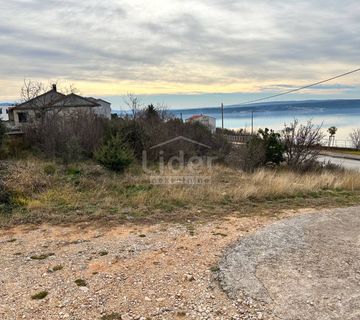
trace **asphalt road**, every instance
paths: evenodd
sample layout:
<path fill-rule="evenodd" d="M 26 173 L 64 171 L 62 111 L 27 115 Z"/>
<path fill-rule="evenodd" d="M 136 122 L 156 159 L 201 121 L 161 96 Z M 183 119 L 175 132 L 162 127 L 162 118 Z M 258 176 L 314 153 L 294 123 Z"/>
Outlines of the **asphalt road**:
<path fill-rule="evenodd" d="M 360 207 L 330 210 L 305 215 L 280 221 L 263 229 L 252 235 L 239 241 L 224 256 L 220 266 L 220 282 L 223 288 L 231 298 L 242 301 L 250 299 L 264 306 L 271 316 L 263 318 L 289 320 L 356 320 L 360 320 Z"/>
<path fill-rule="evenodd" d="M 319 161 L 323 162 L 323 161 L 327 162 L 329 161 L 334 164 L 339 165 L 345 168 L 345 169 L 354 170 L 360 171 L 360 160 L 349 159 L 345 158 L 328 156 L 320 156 L 319 159 Z"/>

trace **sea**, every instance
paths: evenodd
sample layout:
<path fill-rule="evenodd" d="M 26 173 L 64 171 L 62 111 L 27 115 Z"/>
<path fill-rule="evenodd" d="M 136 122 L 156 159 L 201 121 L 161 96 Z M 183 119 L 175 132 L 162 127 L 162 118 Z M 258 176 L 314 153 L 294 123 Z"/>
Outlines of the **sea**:
<path fill-rule="evenodd" d="M 301 123 L 306 123 L 311 120 L 315 125 L 322 126 L 325 133 L 329 127 L 334 126 L 338 128 L 335 138 L 338 146 L 345 146 L 350 143 L 349 134 L 355 129 L 360 129 L 360 99 L 358 100 L 332 100 L 320 101 L 316 100 L 302 101 L 293 101 L 261 103 L 243 106 L 239 105 L 224 106 L 224 127 L 231 129 L 243 129 L 249 132 L 251 131 L 251 124 L 252 112 L 254 116 L 254 130 L 261 128 L 268 128 L 277 131 L 281 130 L 288 124 L 296 119 Z M 217 127 L 221 127 L 222 123 L 221 116 L 221 107 L 215 108 L 205 108 L 187 109 L 169 110 L 178 117 L 182 116 L 184 120 L 195 114 L 202 114 L 211 116 L 217 118 Z"/>

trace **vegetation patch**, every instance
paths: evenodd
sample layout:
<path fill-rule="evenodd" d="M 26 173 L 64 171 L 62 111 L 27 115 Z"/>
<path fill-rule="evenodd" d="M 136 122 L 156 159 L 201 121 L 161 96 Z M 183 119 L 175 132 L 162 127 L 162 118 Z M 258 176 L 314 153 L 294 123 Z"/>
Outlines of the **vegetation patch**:
<path fill-rule="evenodd" d="M 80 287 L 85 287 L 87 286 L 87 282 L 85 280 L 81 279 L 76 279 L 78 280 L 75 280 L 76 285 Z"/>
<path fill-rule="evenodd" d="M 61 265 L 57 265 L 52 268 L 47 271 L 51 273 L 62 270 L 63 268 L 63 266 Z"/>
<path fill-rule="evenodd" d="M 223 233 L 217 232 L 218 233 L 213 233 L 214 237 L 215 236 L 227 237 L 228 235 Z"/>
<path fill-rule="evenodd" d="M 31 299 L 35 300 L 39 300 L 43 299 L 48 296 L 48 292 L 46 291 L 41 291 L 31 296 Z"/>
<path fill-rule="evenodd" d="M 80 168 L 74 167 L 68 167 L 66 171 L 66 174 L 72 176 L 77 176 L 82 174 L 80 173 L 82 173 Z"/>
<path fill-rule="evenodd" d="M 133 222 L 139 223 L 178 222 L 188 224 L 187 220 L 205 219 L 222 216 L 238 211 L 242 215 L 262 215 L 264 211 L 317 206 L 354 205 L 360 203 L 360 173 L 343 171 L 298 172 L 283 168 L 273 169 L 258 169 L 253 172 L 246 172 L 219 165 L 214 166 L 211 171 L 202 168 L 199 174 L 211 176 L 211 187 L 204 185 L 151 185 L 148 173 L 134 175 L 127 172 L 121 175 L 106 170 L 91 161 L 82 163 L 78 167 L 82 173 L 77 178 L 77 184 L 66 174 L 66 165 L 58 164 L 57 174 L 50 177 L 45 175 L 43 169 L 47 162 L 37 158 L 26 160 L 10 160 L 7 171 L 16 173 L 16 179 L 10 174 L 4 178 L 7 190 L 11 190 L 12 200 L 22 205 L 12 205 L 11 214 L 0 214 L 0 226 L 8 226 L 21 223 L 45 223 L 79 223 L 94 220 L 106 224 Z M 95 177 L 91 174 L 95 170 L 102 172 Z M 193 227 L 188 227 L 189 233 L 194 234 Z M 188 175 L 185 170 L 180 174 Z"/>
<path fill-rule="evenodd" d="M 105 315 L 104 315 L 99 319 L 102 320 L 119 320 L 121 319 L 121 315 L 118 313 L 113 313 Z"/>
<path fill-rule="evenodd" d="M 217 265 L 215 266 L 210 267 L 210 271 L 215 273 L 220 271 L 219 265 L 218 267 Z"/>
<path fill-rule="evenodd" d="M 33 260 L 44 260 L 51 256 L 52 256 L 56 255 L 53 253 L 45 253 L 47 254 L 34 255 L 29 257 Z"/>
<path fill-rule="evenodd" d="M 46 165 L 44 167 L 44 172 L 46 175 L 50 175 L 50 176 L 54 175 L 56 171 L 56 167 L 54 165 L 50 164 Z"/>

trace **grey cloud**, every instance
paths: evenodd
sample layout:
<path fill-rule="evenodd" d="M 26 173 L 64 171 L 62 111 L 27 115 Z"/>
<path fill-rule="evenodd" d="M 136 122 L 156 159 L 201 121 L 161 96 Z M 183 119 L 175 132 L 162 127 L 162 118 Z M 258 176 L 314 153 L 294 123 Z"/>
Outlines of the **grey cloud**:
<path fill-rule="evenodd" d="M 318 0 L 314 1 L 242 1 L 226 0 L 174 1 L 175 12 L 171 3 L 159 2 L 166 11 L 156 10 L 156 0 L 153 9 L 148 15 L 132 5 L 140 1 L 123 1 L 107 0 L 102 2 L 91 0 L 84 2 L 69 0 L 16 0 L 7 2 L 0 14 L 0 39 L 4 47 L 1 51 L 0 73 L 4 79 L 8 75 L 47 76 L 77 79 L 86 79 L 90 78 L 128 80 L 162 80 L 170 82 L 194 82 L 202 84 L 214 84 L 221 82 L 285 78 L 294 79 L 304 79 L 319 76 L 314 72 L 319 64 L 356 65 L 358 61 L 360 42 L 360 5 L 357 0 L 333 1 Z M 204 68 L 213 66 L 223 70 L 221 74 L 210 76 L 186 67 L 194 65 Z M 323 70 L 324 74 L 331 74 L 333 70 Z"/>

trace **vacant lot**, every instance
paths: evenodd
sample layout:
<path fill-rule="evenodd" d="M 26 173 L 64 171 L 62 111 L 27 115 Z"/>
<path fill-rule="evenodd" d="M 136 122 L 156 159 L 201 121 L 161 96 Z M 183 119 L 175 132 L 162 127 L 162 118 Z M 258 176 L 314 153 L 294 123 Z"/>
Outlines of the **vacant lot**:
<path fill-rule="evenodd" d="M 71 166 L 37 159 L 4 162 L 1 169 L 3 189 L 0 221 L 3 228 L 0 234 L 1 261 L 0 280 L 2 287 L 0 294 L 0 319 L 7 319 L 163 319 L 270 319 L 267 310 L 248 299 L 231 302 L 218 286 L 217 278 L 219 261 L 225 249 L 239 238 L 281 218 L 297 214 L 295 208 L 336 207 L 360 203 L 360 175 L 341 171 L 300 174 L 282 170 L 261 170 L 250 174 L 219 166 L 197 173 L 211 177 L 211 185 L 199 186 L 154 186 L 149 183 L 149 177 L 136 167 L 121 175 L 112 173 L 91 162 Z"/>
<path fill-rule="evenodd" d="M 257 319 L 260 314 L 265 315 L 267 311 L 258 307 L 251 301 L 232 302 L 221 290 L 216 279 L 218 270 L 218 263 L 225 248 L 239 238 L 267 224 L 283 217 L 296 214 L 292 212 L 280 212 L 274 217 L 237 217 L 235 212 L 234 216 L 205 223 L 161 224 L 150 226 L 128 224 L 111 228 L 107 227 L 99 227 L 95 224 L 84 224 L 66 227 L 42 225 L 37 228 L 16 227 L 0 233 L 0 247 L 2 251 L 0 267 L 0 318 L 5 320 L 22 319 L 96 319 L 233 319 Z"/>
<path fill-rule="evenodd" d="M 327 171 L 303 174 L 291 172 L 284 169 L 262 169 L 251 174 L 220 166 L 215 166 L 211 170 L 201 169 L 196 174 L 211 177 L 211 184 L 194 186 L 184 185 L 152 185 L 149 181 L 150 176 L 143 173 L 139 166 L 135 166 L 122 175 L 109 172 L 92 162 L 67 165 L 35 159 L 3 162 L 0 169 L 4 189 L 0 206 L 0 224 L 4 227 L 24 223 L 38 224 L 43 223 L 67 223 L 97 221 L 107 225 L 129 222 L 143 223 L 174 222 L 182 222 L 222 217 L 235 212 L 240 216 L 259 215 L 270 215 L 284 209 L 292 209 L 306 207 L 337 207 L 360 203 L 360 173 L 337 171 Z"/>

